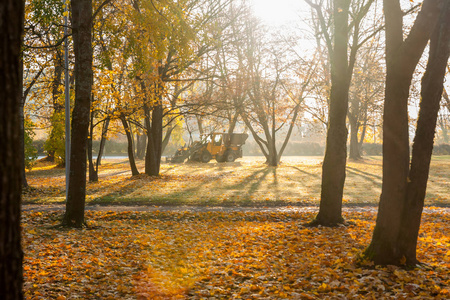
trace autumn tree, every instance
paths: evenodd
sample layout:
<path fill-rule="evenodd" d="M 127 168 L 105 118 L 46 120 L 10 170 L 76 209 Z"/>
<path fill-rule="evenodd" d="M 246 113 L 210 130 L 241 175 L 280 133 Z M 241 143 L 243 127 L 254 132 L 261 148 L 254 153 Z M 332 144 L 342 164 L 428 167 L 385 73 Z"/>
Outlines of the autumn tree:
<path fill-rule="evenodd" d="M 380 62 L 381 58 L 380 51 L 378 51 L 378 42 L 375 38 L 367 47 L 360 52 L 360 58 L 355 67 L 355 69 L 349 95 L 349 102 L 348 121 L 350 129 L 349 158 L 355 160 L 362 159 L 362 146 L 369 128 L 369 123 L 373 123 L 377 122 L 376 118 L 381 110 L 380 102 L 384 94 L 384 75 L 385 77 L 384 67 Z"/>
<path fill-rule="evenodd" d="M 143 108 L 145 119 L 145 127 L 147 135 L 147 145 L 145 161 L 145 173 L 149 175 L 159 175 L 161 161 L 165 104 L 168 89 L 167 85 L 182 74 L 204 55 L 216 46 L 216 42 L 207 31 L 216 25 L 213 21 L 230 1 L 217 0 L 213 1 L 197 0 L 189 0 L 187 1 L 160 3 L 149 1 L 131 1 L 135 11 L 133 18 L 135 33 L 130 39 L 131 43 L 136 45 L 134 53 L 136 68 L 135 72 L 141 92 L 145 97 Z M 159 28 L 158 31 L 147 30 L 150 28 Z"/>
<path fill-rule="evenodd" d="M 22 94 L 21 86 L 22 74 L 20 61 L 21 57 L 22 36 L 24 15 L 24 1 L 9 0 L 0 2 L 0 123 L 0 138 L 1 142 L 0 151 L 0 234 L 0 298 L 5 300 L 14 299 L 23 299 L 22 286 L 23 282 L 22 265 L 23 254 L 21 246 L 20 220 L 21 212 L 21 156 L 17 154 L 20 143 L 20 110 Z"/>
<path fill-rule="evenodd" d="M 384 0 L 384 9 L 386 24 L 386 52 L 387 70 L 383 132 L 383 182 L 376 224 L 371 243 L 365 252 L 366 257 L 376 264 L 409 265 L 417 265 L 416 248 L 425 196 L 437 117 L 443 88 L 443 81 L 450 50 L 450 5 L 449 1 L 425 0 L 409 34 L 404 41 L 403 14 L 399 1 Z M 412 74 L 431 36 L 431 42 L 427 67 L 422 82 L 420 110 L 413 147 L 411 164 L 410 166 L 407 104 Z"/>
<path fill-rule="evenodd" d="M 248 65 L 248 78 L 247 99 L 241 113 L 242 118 L 266 158 L 267 165 L 277 166 L 291 136 L 298 117 L 301 113 L 300 109 L 309 89 L 309 83 L 316 65 L 296 57 L 290 49 L 294 48 L 280 36 L 275 37 L 273 41 L 264 41 L 256 32 L 257 28 L 250 28 L 248 47 L 245 52 Z M 280 143 L 276 143 L 279 138 Z"/>
<path fill-rule="evenodd" d="M 331 87 L 329 99 L 329 106 L 326 148 L 322 169 L 322 178 L 321 197 L 319 213 L 310 225 L 323 225 L 332 226 L 343 222 L 342 213 L 342 201 L 345 177 L 347 150 L 347 131 L 346 122 L 348 107 L 349 91 L 358 50 L 375 32 L 364 35 L 360 32 L 361 22 L 371 7 L 373 0 L 362 1 L 340 0 L 334 0 L 332 6 L 333 28 L 333 35 L 330 34 L 321 6 L 309 0 L 306 0 L 316 11 L 327 46 L 330 61 Z M 351 14 L 351 22 L 348 21 Z M 348 38 L 351 33 L 351 40 Z"/>
<path fill-rule="evenodd" d="M 63 225 L 73 227 L 82 227 L 84 223 L 84 217 L 86 186 L 86 155 L 88 131 L 89 124 L 93 74 L 92 65 L 92 34 L 91 30 L 92 26 L 92 0 L 71 0 L 72 25 L 75 59 L 75 101 L 72 116 L 72 130 L 70 156 L 70 170 L 68 191 L 66 205 L 66 209 L 63 220 Z"/>

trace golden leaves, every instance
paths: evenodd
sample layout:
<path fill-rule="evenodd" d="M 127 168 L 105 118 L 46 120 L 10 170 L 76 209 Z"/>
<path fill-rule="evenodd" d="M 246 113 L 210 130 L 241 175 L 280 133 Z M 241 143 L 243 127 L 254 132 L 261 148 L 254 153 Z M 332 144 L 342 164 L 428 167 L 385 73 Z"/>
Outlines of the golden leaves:
<path fill-rule="evenodd" d="M 23 227 L 25 290 L 27 298 L 39 297 L 54 299 L 73 298 L 130 299 L 200 299 L 214 297 L 221 299 L 278 299 L 282 298 L 291 299 L 353 298 L 362 299 L 398 298 L 411 299 L 446 299 L 449 295 L 448 287 L 450 283 L 450 257 L 447 250 L 450 245 L 450 215 L 442 209 L 434 208 L 435 212 L 425 214 L 418 251 L 418 259 L 430 263 L 428 267 L 408 271 L 395 267 L 361 267 L 355 264 L 355 259 L 368 243 L 374 226 L 375 214 L 371 212 L 354 212 L 345 214 L 345 218 L 355 224 L 347 227 L 331 228 L 307 228 L 300 225 L 313 217 L 313 212 L 232 212 L 153 212 L 147 213 L 125 212 L 86 212 L 91 228 L 83 230 L 67 230 L 49 229 L 48 225 L 59 223 L 59 214 L 54 212 L 35 213 L 26 212 L 23 217 Z"/>

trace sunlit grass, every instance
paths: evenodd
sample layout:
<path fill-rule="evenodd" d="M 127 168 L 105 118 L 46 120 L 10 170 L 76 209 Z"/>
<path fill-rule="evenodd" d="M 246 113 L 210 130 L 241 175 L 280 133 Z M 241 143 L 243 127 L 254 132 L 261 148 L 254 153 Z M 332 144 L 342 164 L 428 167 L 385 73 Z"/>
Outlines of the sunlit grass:
<path fill-rule="evenodd" d="M 104 159 L 99 172 L 99 182 L 87 183 L 87 204 L 113 204 L 170 205 L 233 206 L 272 206 L 287 205 L 302 206 L 317 205 L 320 198 L 322 162 L 322 157 L 285 157 L 278 168 L 265 166 L 263 157 L 246 157 L 233 163 L 220 163 L 211 162 L 207 164 L 197 163 L 173 164 L 163 163 L 161 167 L 161 175 L 157 177 L 142 174 L 132 177 L 127 160 L 112 160 Z M 381 191 L 382 175 L 382 166 L 381 157 L 367 157 L 361 161 L 348 161 L 346 182 L 344 192 L 344 205 L 377 205 Z M 56 203 L 64 201 L 65 193 L 65 185 L 64 170 L 46 164 L 40 165 L 27 174 L 28 181 L 32 188 L 24 192 L 24 203 Z M 445 156 L 433 157 L 425 205 L 444 206 L 450 205 L 448 198 L 450 191 L 450 156 Z M 138 161 L 139 171 L 144 172 L 143 161 Z"/>

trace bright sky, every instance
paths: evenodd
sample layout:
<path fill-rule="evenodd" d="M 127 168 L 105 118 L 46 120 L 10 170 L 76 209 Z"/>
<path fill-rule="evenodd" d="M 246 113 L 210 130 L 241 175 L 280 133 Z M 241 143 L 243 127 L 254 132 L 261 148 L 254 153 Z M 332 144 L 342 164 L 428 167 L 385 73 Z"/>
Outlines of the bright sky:
<path fill-rule="evenodd" d="M 299 16 L 299 12 L 300 8 L 309 8 L 307 4 L 302 0 L 249 0 L 250 3 L 256 16 L 260 18 L 265 23 L 269 26 L 274 27 L 291 24 L 300 23 Z"/>

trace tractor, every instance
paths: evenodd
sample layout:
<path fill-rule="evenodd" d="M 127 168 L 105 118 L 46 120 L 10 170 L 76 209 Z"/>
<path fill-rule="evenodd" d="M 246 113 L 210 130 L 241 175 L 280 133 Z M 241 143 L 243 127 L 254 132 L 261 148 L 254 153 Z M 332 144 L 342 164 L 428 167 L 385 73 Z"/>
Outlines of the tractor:
<path fill-rule="evenodd" d="M 195 141 L 189 146 L 178 149 L 173 157 L 168 161 L 176 163 L 181 163 L 188 159 L 191 161 L 197 161 L 207 163 L 214 158 L 218 163 L 229 162 L 233 162 L 238 158 L 242 158 L 242 147 L 249 135 L 245 133 L 212 133 L 205 136 L 199 141 Z"/>

